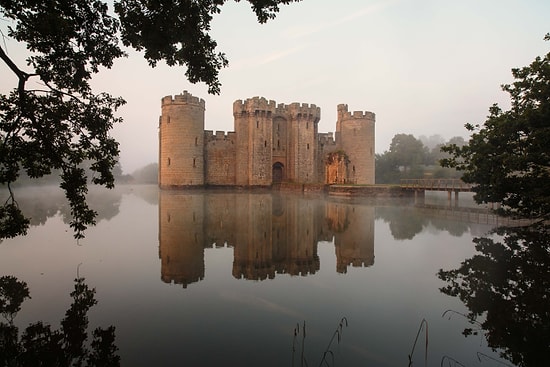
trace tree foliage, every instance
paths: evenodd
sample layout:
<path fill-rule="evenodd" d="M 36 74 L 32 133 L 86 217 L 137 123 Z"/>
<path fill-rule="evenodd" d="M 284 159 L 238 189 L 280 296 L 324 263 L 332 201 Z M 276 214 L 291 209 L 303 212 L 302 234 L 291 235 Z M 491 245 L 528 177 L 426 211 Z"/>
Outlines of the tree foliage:
<path fill-rule="evenodd" d="M 87 226 L 95 223 L 95 213 L 86 203 L 88 177 L 82 166 L 84 162 L 91 162 L 91 182 L 111 188 L 114 184 L 113 169 L 117 161 L 119 151 L 118 144 L 108 133 L 114 125 L 122 120 L 114 114 L 126 101 L 103 92 L 95 93 L 90 86 L 90 79 L 103 68 L 110 68 L 116 59 L 125 56 L 119 42 L 142 51 L 152 67 L 163 59 L 169 65 L 186 66 L 186 77 L 191 83 L 202 82 L 207 83 L 210 93 L 220 94 L 219 70 L 229 64 L 224 54 L 215 50 L 217 45 L 209 35 L 211 20 L 227 0 L 154 1 L 132 0 L 114 1 L 114 14 L 103 0 L 81 1 L 54 0 L 48 1 L 26 0 L 0 0 L 0 17 L 9 24 L 5 30 L 0 30 L 2 38 L 10 38 L 25 45 L 28 51 L 27 65 L 18 65 L 4 47 L 0 46 L 0 59 L 18 80 L 10 94 L 0 94 L 0 185 L 7 185 L 10 195 L 0 208 L 0 239 L 27 233 L 28 221 L 18 208 L 12 186 L 22 172 L 33 179 L 60 171 L 61 185 L 70 204 L 73 219 L 70 224 L 77 238 L 81 238 Z M 248 0 L 260 23 L 275 17 L 280 5 L 300 0 Z"/>
<path fill-rule="evenodd" d="M 403 167 L 405 171 L 410 170 L 411 166 L 422 164 L 424 160 L 423 159 L 427 152 L 427 149 L 420 140 L 415 138 L 412 134 L 396 134 L 393 138 L 389 147 L 389 151 L 393 156 L 396 162 L 398 162 Z"/>
<path fill-rule="evenodd" d="M 131 174 L 131 178 L 133 182 L 145 184 L 158 184 L 158 163 L 152 163 L 138 169 Z"/>
<path fill-rule="evenodd" d="M 453 144 L 443 147 L 445 151 L 451 153 L 453 157 L 442 160 L 442 165 L 463 171 L 463 181 L 475 184 L 475 200 L 480 203 L 493 202 L 501 203 L 500 213 L 505 215 L 543 219 L 550 219 L 550 150 L 547 145 L 550 140 L 550 52 L 543 57 L 538 57 L 527 67 L 511 69 L 516 81 L 501 88 L 510 95 L 511 109 L 505 112 L 496 104 L 489 109 L 490 114 L 482 126 L 466 124 L 466 128 L 473 133 L 467 145 L 461 147 Z M 550 35 L 546 35 L 545 39 L 550 41 Z"/>
<path fill-rule="evenodd" d="M 423 178 L 427 173 L 435 178 L 439 178 L 456 177 L 456 171 L 453 169 L 439 167 L 439 160 L 443 158 L 448 158 L 450 154 L 441 152 L 443 138 L 439 135 L 435 135 L 428 137 L 422 136 L 418 139 L 410 134 L 399 133 L 395 135 L 392 140 L 389 149 L 382 154 L 376 154 L 375 159 L 375 172 L 376 182 L 382 184 L 395 183 L 399 183 L 400 179 L 416 179 Z M 465 145 L 463 137 L 452 137 L 447 144 L 455 143 L 459 146 Z M 425 145 L 424 141 L 431 144 L 431 148 Z"/>

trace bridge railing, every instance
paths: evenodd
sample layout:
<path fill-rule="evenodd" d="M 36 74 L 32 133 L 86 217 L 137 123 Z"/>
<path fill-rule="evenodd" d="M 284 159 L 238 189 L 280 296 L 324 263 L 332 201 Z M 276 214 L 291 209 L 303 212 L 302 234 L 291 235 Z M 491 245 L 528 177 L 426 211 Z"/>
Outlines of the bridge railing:
<path fill-rule="evenodd" d="M 418 190 L 448 191 L 472 191 L 473 184 L 468 184 L 459 179 L 402 179 L 400 184 L 403 189 Z"/>

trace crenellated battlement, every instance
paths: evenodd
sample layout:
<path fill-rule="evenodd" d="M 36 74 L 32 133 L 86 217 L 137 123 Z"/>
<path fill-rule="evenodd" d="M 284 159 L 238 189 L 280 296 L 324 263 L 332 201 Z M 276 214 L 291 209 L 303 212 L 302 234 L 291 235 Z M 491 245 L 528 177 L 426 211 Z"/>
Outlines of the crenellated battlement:
<path fill-rule="evenodd" d="M 327 132 L 329 133 L 318 133 L 318 140 L 320 144 L 330 146 L 335 146 L 336 144 L 336 140 L 335 142 L 334 136 L 332 132 Z"/>
<path fill-rule="evenodd" d="M 364 119 L 371 120 L 374 122 L 375 118 L 375 114 L 373 112 L 367 111 L 357 111 L 349 112 L 348 109 L 348 105 L 346 104 L 340 104 L 337 106 L 338 120 L 342 121 L 354 119 Z"/>
<path fill-rule="evenodd" d="M 205 107 L 205 100 L 194 96 L 186 91 L 183 91 L 183 93 L 178 95 L 173 96 L 166 96 L 162 98 L 161 103 L 162 106 L 176 104 L 182 104 L 195 105 L 204 109 Z"/>
<path fill-rule="evenodd" d="M 223 131 L 215 131 L 215 133 L 211 130 L 205 130 L 204 133 L 204 138 L 206 143 L 214 142 L 218 141 L 222 142 L 229 141 L 235 141 L 236 136 L 235 132 L 227 132 L 227 133 Z"/>
<path fill-rule="evenodd" d="M 275 112 L 276 106 L 276 102 L 272 100 L 268 100 L 263 97 L 254 97 L 244 100 L 236 100 L 233 104 L 233 115 L 239 115 L 245 113 L 252 114 L 264 112 L 272 113 Z"/>
<path fill-rule="evenodd" d="M 282 103 L 277 106 L 275 113 L 282 116 L 289 115 L 296 119 L 305 119 L 316 122 L 320 121 L 321 114 L 320 107 L 318 107 L 314 104 L 310 104 L 304 103 L 300 104 L 295 102 L 287 105 Z"/>

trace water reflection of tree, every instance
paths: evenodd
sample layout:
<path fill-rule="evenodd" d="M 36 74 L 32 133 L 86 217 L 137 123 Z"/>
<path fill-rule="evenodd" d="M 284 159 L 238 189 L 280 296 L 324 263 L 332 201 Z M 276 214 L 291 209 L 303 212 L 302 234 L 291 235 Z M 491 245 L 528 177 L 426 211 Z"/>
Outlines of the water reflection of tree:
<path fill-rule="evenodd" d="M 448 232 L 451 236 L 460 237 L 465 233 L 469 231 L 470 227 L 468 223 L 456 220 L 452 220 L 437 218 L 431 218 L 430 221 L 434 228 L 440 231 L 444 231 Z"/>
<path fill-rule="evenodd" d="M 18 327 L 13 325 L 13 320 L 25 299 L 30 298 L 29 292 L 26 283 L 12 276 L 2 276 L 0 280 L 0 312 L 8 323 L 0 322 L 0 366 L 120 366 L 120 358 L 116 353 L 118 349 L 115 344 L 115 329 L 113 325 L 106 329 L 96 328 L 93 332 L 93 339 L 88 346 L 88 310 L 97 303 L 94 295 L 95 289 L 90 289 L 83 278 L 75 279 L 74 289 L 71 295 L 73 302 L 65 314 L 65 318 L 61 322 L 61 327 L 57 330 L 52 330 L 51 326 L 40 321 L 29 324 L 20 337 Z"/>
<path fill-rule="evenodd" d="M 40 187 L 30 187 L 22 189 L 18 192 L 18 204 L 25 216 L 30 217 L 30 226 L 39 226 L 45 224 L 48 218 L 60 214 L 65 224 L 68 224 L 71 220 L 71 215 L 70 208 L 62 190 L 53 186 L 42 186 Z M 122 197 L 122 191 L 119 189 L 110 190 L 106 189 L 93 189 L 88 194 L 88 202 L 91 208 L 97 212 L 96 222 L 104 219 L 108 220 L 116 216 L 119 212 L 119 208 Z M 4 197 L 4 192 L 1 192 L 0 197 Z"/>
<path fill-rule="evenodd" d="M 418 208 L 413 207 L 393 206 L 388 207 L 376 207 L 376 217 L 382 219 L 388 223 L 392 236 L 397 240 L 409 240 L 413 238 L 431 224 L 436 229 L 447 232 L 454 236 L 460 236 L 469 230 L 469 224 L 464 222 L 435 217 L 431 219 L 427 216 L 430 212 L 422 211 Z M 438 210 L 431 210 L 436 217 Z"/>
<path fill-rule="evenodd" d="M 410 207 L 393 207 L 380 207 L 376 208 L 376 218 L 382 218 L 385 222 L 389 224 L 390 231 L 395 240 L 401 240 L 412 239 L 415 235 L 419 234 L 428 223 L 427 219 L 421 215 L 415 215 L 415 209 Z"/>
<path fill-rule="evenodd" d="M 496 233 L 502 237 L 502 243 L 490 238 L 478 238 L 474 240 L 478 254 L 463 262 L 458 269 L 447 271 L 440 270 L 438 276 L 449 284 L 440 290 L 445 294 L 461 298 L 469 310 L 468 317 L 472 324 L 480 325 L 486 334 L 486 338 L 489 346 L 501 350 L 501 356 L 519 366 L 539 366 L 550 361 L 550 227 L 541 225 L 521 228 L 499 228 Z M 476 333 L 472 328 L 464 329 L 465 336 Z"/>

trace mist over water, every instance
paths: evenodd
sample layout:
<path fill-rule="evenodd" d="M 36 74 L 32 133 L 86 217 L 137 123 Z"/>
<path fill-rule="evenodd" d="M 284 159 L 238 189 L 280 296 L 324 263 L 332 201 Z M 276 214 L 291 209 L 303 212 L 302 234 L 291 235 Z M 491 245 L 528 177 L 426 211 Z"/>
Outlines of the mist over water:
<path fill-rule="evenodd" d="M 41 188 L 19 191 L 20 206 L 32 219 L 28 236 L 0 242 L 0 275 L 14 275 L 28 284 L 32 299 L 25 301 L 14 322 L 22 328 L 39 319 L 57 326 L 68 306 L 74 277 L 85 277 L 89 286 L 96 288 L 98 303 L 90 312 L 90 327 L 115 325 L 117 343 L 123 366 L 230 365 L 299 366 L 302 344 L 308 365 L 318 365 L 341 319 L 345 316 L 349 325 L 343 327 L 340 344 L 334 342 L 329 346 L 338 365 L 392 366 L 406 364 L 422 320 L 429 324 L 428 365 L 439 365 L 443 356 L 451 356 L 465 365 L 477 364 L 477 351 L 497 358 L 481 337 L 464 338 L 461 332 L 469 324 L 462 316 L 442 317 L 445 310 L 467 313 L 461 301 L 440 293 L 439 288 L 445 285 L 436 275 L 439 269 L 455 268 L 475 253 L 471 238 L 487 233 L 493 225 L 472 220 L 457 220 L 449 214 L 464 208 L 459 198 L 458 206 L 449 206 L 445 197 L 427 194 L 423 205 L 410 200 L 381 201 L 369 199 L 345 200 L 322 196 L 306 196 L 278 193 L 183 191 L 159 191 L 155 186 L 122 186 L 112 191 L 103 190 L 90 194 L 90 205 L 99 212 L 98 225 L 87 230 L 85 240 L 75 241 L 68 226 L 68 213 L 63 197 Z M 415 364 L 424 364 L 424 342 L 421 338 L 412 357 Z M 440 205 L 441 210 L 425 210 L 431 204 Z M 303 339 L 303 321 L 307 332 Z"/>

